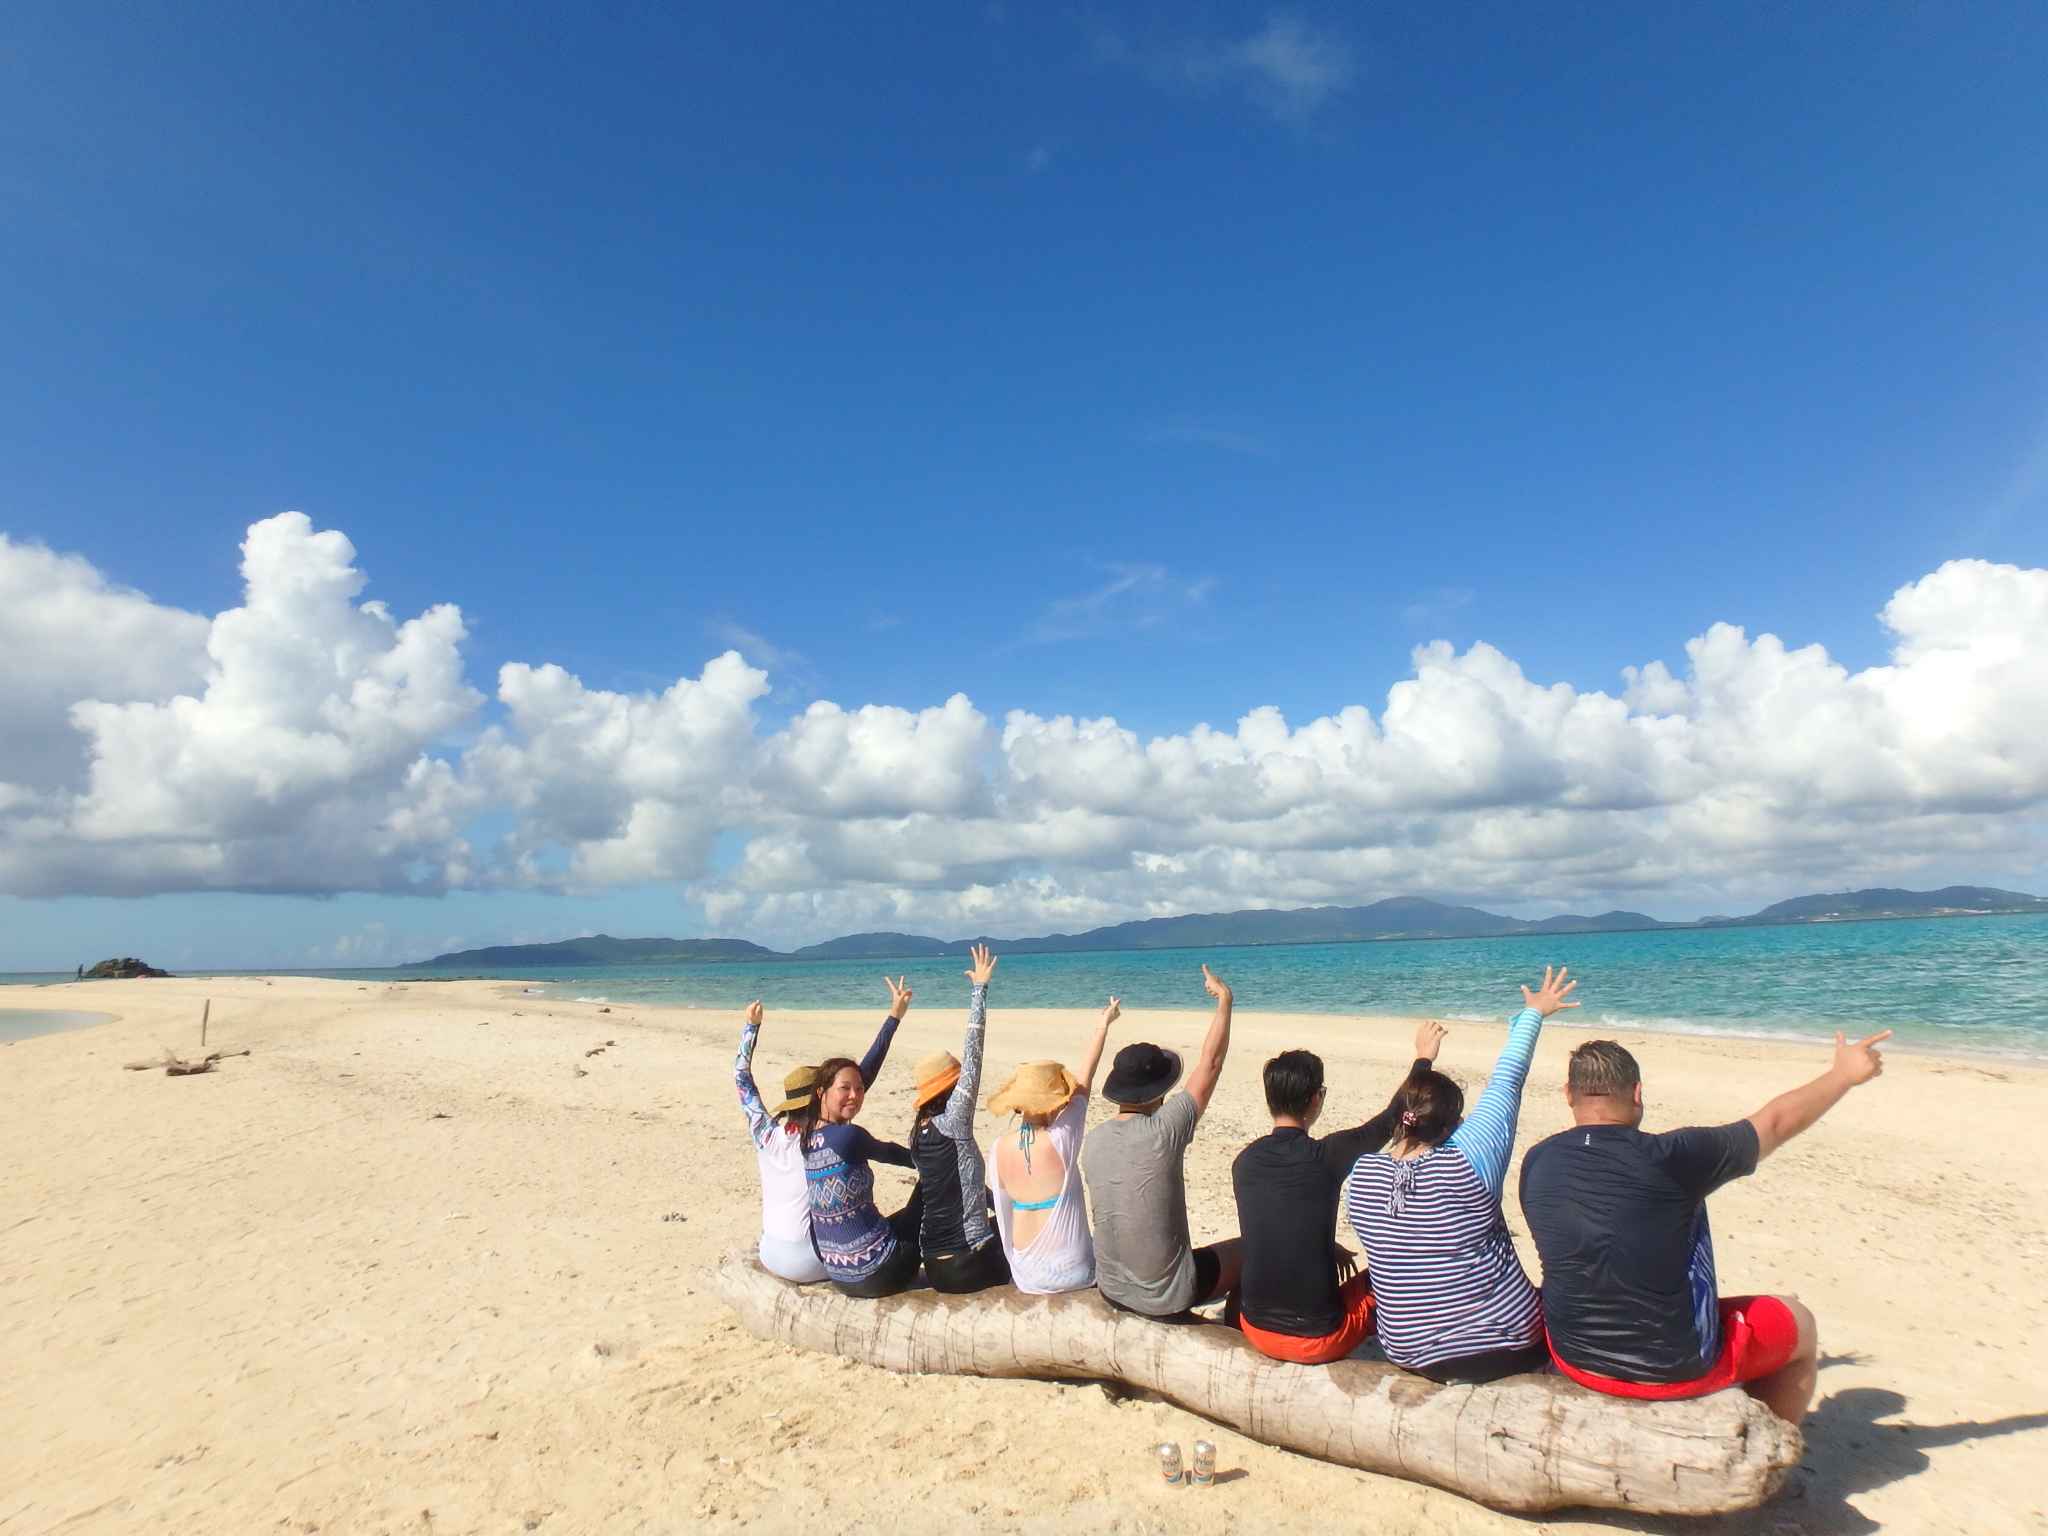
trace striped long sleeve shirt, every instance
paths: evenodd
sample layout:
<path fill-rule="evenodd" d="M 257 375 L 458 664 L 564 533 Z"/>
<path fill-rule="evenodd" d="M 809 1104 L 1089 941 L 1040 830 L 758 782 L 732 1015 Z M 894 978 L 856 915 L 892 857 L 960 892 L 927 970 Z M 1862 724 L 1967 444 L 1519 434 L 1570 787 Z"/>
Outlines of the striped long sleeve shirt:
<path fill-rule="evenodd" d="M 1410 1161 L 1375 1152 L 1359 1158 L 1345 1188 L 1345 1215 L 1365 1250 L 1373 1285 L 1379 1339 L 1390 1361 L 1418 1369 L 1474 1355 L 1529 1346 L 1541 1336 L 1541 1299 L 1519 1263 L 1502 1211 L 1502 1195 L 1525 1083 L 1544 1016 L 1527 1007 L 1513 1018 L 1506 1044 L 1477 1107 L 1445 1143 Z"/>

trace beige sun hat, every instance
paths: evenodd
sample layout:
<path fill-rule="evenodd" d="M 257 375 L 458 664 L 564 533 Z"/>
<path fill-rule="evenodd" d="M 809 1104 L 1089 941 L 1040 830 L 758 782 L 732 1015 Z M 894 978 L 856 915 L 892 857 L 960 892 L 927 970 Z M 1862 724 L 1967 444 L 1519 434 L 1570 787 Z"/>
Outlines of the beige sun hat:
<path fill-rule="evenodd" d="M 815 1094 L 816 1080 L 816 1067 L 806 1066 L 792 1070 L 784 1079 L 785 1099 L 771 1108 L 771 1113 L 780 1115 L 797 1112 L 809 1106 Z"/>
<path fill-rule="evenodd" d="M 919 1108 L 948 1091 L 957 1083 L 961 1069 L 961 1062 L 950 1051 L 940 1051 L 919 1061 L 913 1069 L 913 1079 L 915 1086 L 915 1105 Z"/>
<path fill-rule="evenodd" d="M 1033 1061 L 1020 1066 L 1010 1080 L 989 1098 L 986 1105 L 993 1115 L 1012 1112 L 1032 1117 L 1055 1117 L 1081 1089 L 1081 1083 L 1061 1064 L 1054 1061 Z"/>

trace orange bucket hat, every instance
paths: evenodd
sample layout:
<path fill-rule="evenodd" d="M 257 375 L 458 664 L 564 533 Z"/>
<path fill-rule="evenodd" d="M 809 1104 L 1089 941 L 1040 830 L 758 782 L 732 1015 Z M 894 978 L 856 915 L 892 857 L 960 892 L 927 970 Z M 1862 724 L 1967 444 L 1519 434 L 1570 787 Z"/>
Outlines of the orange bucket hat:
<path fill-rule="evenodd" d="M 948 1091 L 958 1082 L 962 1063 L 949 1051 L 941 1051 L 919 1061 L 913 1069 L 913 1078 L 915 1086 L 915 1105 L 919 1108 Z"/>

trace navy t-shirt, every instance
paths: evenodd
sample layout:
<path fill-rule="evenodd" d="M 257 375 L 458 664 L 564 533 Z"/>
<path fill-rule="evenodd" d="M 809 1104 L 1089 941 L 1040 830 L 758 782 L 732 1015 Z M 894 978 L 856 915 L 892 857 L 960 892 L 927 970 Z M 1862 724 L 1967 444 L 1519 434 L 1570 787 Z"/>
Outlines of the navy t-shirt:
<path fill-rule="evenodd" d="M 1618 1125 L 1579 1126 L 1540 1142 L 1525 1155 L 1519 1184 L 1523 1212 L 1543 1265 L 1542 1309 L 1552 1348 L 1564 1362 L 1590 1373 L 1638 1383 L 1674 1383 L 1694 1380 L 1714 1367 L 1723 1346 L 1706 1197 L 1725 1183 L 1754 1172 L 1760 1151 L 1756 1128 L 1745 1119 L 1726 1126 L 1686 1128 L 1657 1135 Z"/>

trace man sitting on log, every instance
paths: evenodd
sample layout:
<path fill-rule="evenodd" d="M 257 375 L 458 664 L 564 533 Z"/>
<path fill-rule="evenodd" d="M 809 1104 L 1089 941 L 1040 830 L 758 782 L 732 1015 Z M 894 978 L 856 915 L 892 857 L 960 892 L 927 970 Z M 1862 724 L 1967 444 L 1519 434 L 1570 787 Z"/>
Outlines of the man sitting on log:
<path fill-rule="evenodd" d="M 1761 1159 L 1813 1124 L 1853 1088 L 1879 1074 L 1885 1032 L 1851 1044 L 1839 1033 L 1830 1070 L 1731 1125 L 1645 1134 L 1641 1073 L 1633 1055 L 1615 1041 L 1594 1040 L 1579 1046 L 1570 1059 L 1565 1095 L 1576 1126 L 1535 1145 L 1524 1158 L 1520 1188 L 1524 1214 L 1544 1266 L 1543 1305 L 1551 1355 L 1564 1374 L 1587 1387 L 1620 1397 L 1664 1400 L 1702 1396 L 1737 1384 L 1795 1426 L 1810 1402 L 1817 1374 L 1817 1327 L 1809 1310 L 1788 1296 L 1719 1297 L 1705 1199 L 1725 1183 L 1752 1173 Z"/>
<path fill-rule="evenodd" d="M 1134 1043 L 1118 1051 L 1102 1092 L 1120 1111 L 1087 1135 L 1081 1157 L 1092 1215 L 1097 1287 L 1114 1305 L 1149 1316 L 1166 1317 L 1221 1298 L 1236 1288 L 1241 1268 L 1240 1242 L 1234 1238 L 1198 1249 L 1192 1247 L 1185 1192 L 1184 1153 L 1214 1093 L 1228 1051 L 1233 999 L 1230 987 L 1203 965 L 1204 988 L 1217 1001 L 1213 1018 L 1185 1087 L 1174 1093 L 1184 1065 L 1178 1053 L 1151 1043 Z"/>
<path fill-rule="evenodd" d="M 1274 1130 L 1249 1144 L 1232 1164 L 1244 1254 L 1238 1321 L 1247 1340 L 1271 1358 L 1305 1364 L 1323 1364 L 1349 1355 L 1372 1330 L 1372 1298 L 1367 1274 L 1356 1272 L 1356 1256 L 1334 1242 L 1341 1189 L 1359 1156 L 1384 1148 L 1397 1121 L 1399 1098 L 1367 1123 L 1317 1139 L 1308 1135 L 1325 1106 L 1324 1063 L 1315 1053 L 1290 1049 L 1267 1061 L 1262 1078 Z M 1416 1072 L 1429 1070 L 1442 1031 L 1418 1028 Z"/>

